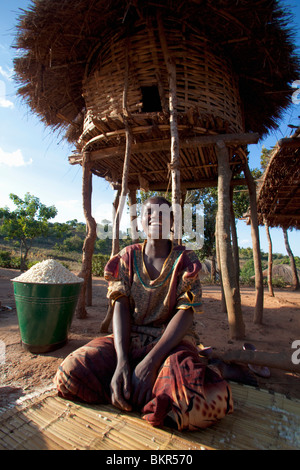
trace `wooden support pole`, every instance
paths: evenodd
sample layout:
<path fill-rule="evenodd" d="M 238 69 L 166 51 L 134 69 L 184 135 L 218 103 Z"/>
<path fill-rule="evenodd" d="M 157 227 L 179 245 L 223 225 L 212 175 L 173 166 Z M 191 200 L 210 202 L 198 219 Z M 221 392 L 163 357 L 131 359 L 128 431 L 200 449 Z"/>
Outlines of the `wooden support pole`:
<path fill-rule="evenodd" d="M 262 324 L 263 314 L 264 291 L 263 284 L 263 279 L 261 257 L 260 247 L 259 232 L 258 216 L 257 212 L 256 189 L 256 185 L 250 170 L 247 161 L 244 165 L 244 174 L 247 181 L 248 188 L 249 192 L 250 206 L 251 224 L 251 232 L 253 251 L 253 255 L 255 275 L 256 303 L 254 313 L 254 323 L 258 324 Z"/>
<path fill-rule="evenodd" d="M 134 244 L 139 242 L 138 238 L 137 229 L 138 231 L 137 222 L 136 199 L 136 190 L 131 189 L 129 192 L 129 197 L 128 195 L 129 200 L 130 216 L 131 233 L 132 243 Z"/>
<path fill-rule="evenodd" d="M 230 223 L 231 231 L 232 243 L 232 247 L 234 266 L 237 285 L 239 285 L 240 266 L 239 265 L 239 255 L 238 240 L 236 227 L 234 210 L 233 207 L 233 187 L 231 184 L 230 189 Z"/>
<path fill-rule="evenodd" d="M 118 253 L 119 251 L 119 223 L 118 208 L 120 200 L 120 189 L 118 189 L 115 198 L 113 205 L 114 209 L 113 231 L 112 247 L 111 256 L 111 257 Z"/>
<path fill-rule="evenodd" d="M 268 248 L 269 246 L 268 253 L 268 283 L 269 295 L 274 298 L 274 291 L 272 283 L 272 268 L 273 264 L 272 247 L 272 242 L 270 234 L 269 226 L 264 216 L 264 221 L 268 243 Z"/>
<path fill-rule="evenodd" d="M 223 313 L 227 313 L 223 284 L 222 278 L 222 274 L 220 256 L 219 241 L 218 222 L 219 218 L 217 213 L 215 224 L 215 235 L 216 255 L 219 272 L 219 274 L 221 289 L 221 312 Z"/>
<path fill-rule="evenodd" d="M 76 316 L 81 319 L 86 318 L 87 314 L 86 307 L 86 294 L 87 288 L 91 274 L 92 266 L 92 258 L 94 250 L 94 246 L 97 235 L 96 232 L 96 222 L 92 215 L 92 205 L 91 201 L 92 195 L 92 181 L 91 164 L 89 160 L 89 154 L 84 152 L 82 164 L 83 174 L 82 181 L 83 209 L 86 222 L 87 232 L 83 247 L 82 267 L 79 276 L 84 279 L 76 310 Z"/>
<path fill-rule="evenodd" d="M 230 188 L 231 172 L 229 162 L 229 151 L 224 143 L 219 142 L 215 147 L 218 161 L 218 210 L 217 221 L 218 227 L 217 231 L 218 235 L 218 244 L 220 263 L 220 268 L 222 275 L 222 279 L 229 323 L 229 334 L 231 339 L 242 339 L 245 334 L 245 326 L 243 321 L 239 286 L 236 279 L 232 252 L 230 230 Z"/>
<path fill-rule="evenodd" d="M 170 165 L 172 185 L 172 201 L 174 216 L 174 240 L 180 243 L 182 230 L 181 209 L 180 165 L 180 158 L 179 151 L 180 147 L 178 130 L 177 101 L 176 65 L 176 64 L 169 51 L 166 37 L 161 16 L 159 13 L 157 17 L 159 36 L 163 54 L 168 74 L 169 88 L 169 101 L 170 123 L 171 149 L 171 161 Z"/>
<path fill-rule="evenodd" d="M 119 240 L 119 235 L 116 230 L 118 224 L 120 224 L 125 202 L 126 197 L 128 192 L 128 177 L 131 153 L 132 139 L 132 134 L 128 122 L 127 100 L 128 90 L 129 63 L 128 58 L 128 41 L 127 44 L 126 53 L 125 70 L 125 74 L 123 96 L 123 118 L 125 129 L 126 143 L 124 161 L 123 165 L 122 184 L 120 196 L 116 212 L 115 217 L 116 224 L 114 224 L 113 235 L 113 247 L 117 236 Z M 106 333 L 111 322 L 113 314 L 113 307 L 110 301 L 108 310 L 105 318 L 101 324 L 100 329 L 100 333 Z M 117 253 L 112 253 L 113 255 Z"/>
<path fill-rule="evenodd" d="M 287 229 L 282 228 L 283 232 L 285 244 L 286 249 L 290 260 L 290 264 L 292 272 L 292 285 L 294 290 L 299 290 L 300 287 L 297 272 L 294 256 L 289 244 L 287 230 Z"/>
<path fill-rule="evenodd" d="M 259 135 L 252 133 L 246 133 L 244 134 L 231 134 L 209 135 L 198 136 L 186 138 L 182 138 L 180 142 L 180 148 L 184 149 L 189 148 L 206 147 L 214 145 L 218 142 L 221 141 L 234 147 L 239 147 L 245 145 L 258 143 Z M 170 143 L 169 139 L 160 139 L 147 142 L 133 144 L 132 149 L 133 153 L 140 153 L 138 152 L 148 153 L 170 149 Z M 124 145 L 118 145 L 114 147 L 104 148 L 100 150 L 91 151 L 91 159 L 95 161 L 107 158 L 118 158 L 124 155 L 125 148 Z M 109 138 L 114 136 L 117 131 L 112 131 L 95 137 L 85 144 L 84 149 L 88 150 L 91 145 L 96 143 L 104 138 Z M 69 164 L 76 164 L 81 163 L 81 154 L 69 156 Z M 132 129 L 134 132 L 141 131 L 140 127 Z M 118 136 L 120 133 L 125 134 L 125 130 L 118 130 Z M 158 129 L 165 130 L 165 129 L 158 125 Z M 147 125 L 147 130 L 152 130 L 148 127 Z"/>

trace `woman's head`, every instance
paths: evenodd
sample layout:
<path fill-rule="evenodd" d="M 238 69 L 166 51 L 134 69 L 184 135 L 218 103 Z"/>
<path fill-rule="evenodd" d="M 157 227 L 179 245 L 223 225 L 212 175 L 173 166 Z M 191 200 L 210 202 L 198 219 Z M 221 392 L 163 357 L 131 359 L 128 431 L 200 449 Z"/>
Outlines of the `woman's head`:
<path fill-rule="evenodd" d="M 159 196 L 152 196 L 146 200 L 143 204 L 142 209 L 141 220 L 143 229 L 146 234 L 148 238 L 155 239 L 168 239 L 173 225 L 173 215 L 172 206 L 168 200 L 163 197 Z"/>

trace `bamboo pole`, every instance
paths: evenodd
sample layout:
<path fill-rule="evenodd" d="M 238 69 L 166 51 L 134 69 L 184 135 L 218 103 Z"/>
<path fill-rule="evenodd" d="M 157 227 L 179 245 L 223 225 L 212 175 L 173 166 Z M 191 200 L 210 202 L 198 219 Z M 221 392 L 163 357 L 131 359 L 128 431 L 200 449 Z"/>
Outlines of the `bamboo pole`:
<path fill-rule="evenodd" d="M 229 323 L 229 334 L 231 339 L 242 339 L 245 334 L 245 326 L 243 321 L 240 294 L 239 286 L 236 279 L 234 268 L 234 264 L 232 252 L 230 230 L 230 188 L 231 172 L 229 162 L 229 153 L 225 143 L 220 142 L 215 147 L 218 160 L 218 210 L 217 221 L 218 245 L 220 261 L 220 266 Z"/>
<path fill-rule="evenodd" d="M 254 314 L 254 323 L 258 324 L 262 324 L 263 314 L 263 303 L 264 299 L 263 292 L 263 279 L 260 246 L 258 224 L 257 204 L 256 197 L 256 186 L 253 177 L 251 173 L 247 162 L 245 162 L 244 167 L 244 174 L 247 181 L 248 188 L 249 192 L 250 203 L 251 223 L 251 233 L 253 249 L 253 254 L 255 273 L 256 304 Z"/>
<path fill-rule="evenodd" d="M 83 174 L 82 179 L 83 210 L 86 221 L 87 232 L 83 247 L 82 267 L 79 276 L 84 279 L 76 310 L 76 316 L 79 318 L 86 318 L 87 314 L 86 307 L 86 296 L 87 286 L 91 275 L 92 265 L 92 259 L 95 241 L 97 236 L 96 231 L 96 222 L 92 215 L 91 205 L 92 191 L 92 179 L 91 164 L 89 160 L 89 154 L 84 152 L 82 163 Z"/>
<path fill-rule="evenodd" d="M 170 123 L 171 149 L 171 161 L 170 165 L 172 184 L 172 201 L 174 217 L 174 240 L 180 243 L 181 238 L 181 229 L 182 225 L 181 218 L 181 204 L 180 169 L 179 141 L 177 107 L 177 94 L 176 71 L 176 63 L 170 54 L 164 29 L 162 19 L 160 14 L 158 14 L 157 19 L 160 42 L 168 74 L 169 90 L 169 101 Z"/>

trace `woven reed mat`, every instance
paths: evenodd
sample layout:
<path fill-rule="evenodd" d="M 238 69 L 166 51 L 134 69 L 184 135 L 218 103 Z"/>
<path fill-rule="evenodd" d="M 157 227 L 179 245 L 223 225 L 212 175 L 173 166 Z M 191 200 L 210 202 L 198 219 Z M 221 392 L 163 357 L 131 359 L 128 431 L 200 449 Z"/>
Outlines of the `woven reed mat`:
<path fill-rule="evenodd" d="M 212 427 L 198 432 L 178 432 L 168 428 L 160 429 L 153 428 L 135 413 L 124 413 L 110 406 L 102 405 L 94 406 L 70 402 L 59 398 L 54 390 L 44 392 L 39 396 L 26 400 L 0 415 L 0 449 L 37 449 L 67 450 L 78 449 L 103 450 L 194 450 L 217 449 L 224 450 L 273 449 L 300 450 L 300 401 L 291 400 L 281 395 L 236 384 L 232 384 L 236 411 Z"/>

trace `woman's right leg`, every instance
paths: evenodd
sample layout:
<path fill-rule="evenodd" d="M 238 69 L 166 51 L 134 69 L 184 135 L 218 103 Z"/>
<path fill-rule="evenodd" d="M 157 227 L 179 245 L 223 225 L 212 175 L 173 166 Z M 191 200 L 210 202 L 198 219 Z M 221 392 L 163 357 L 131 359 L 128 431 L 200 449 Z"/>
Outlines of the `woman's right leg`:
<path fill-rule="evenodd" d="M 110 383 L 116 367 L 116 355 L 112 336 L 106 336 L 97 338 L 80 348 L 71 353 L 60 365 L 55 377 L 54 382 L 57 387 L 59 396 L 69 399 L 74 400 L 78 399 L 85 402 L 92 403 L 110 403 Z"/>

